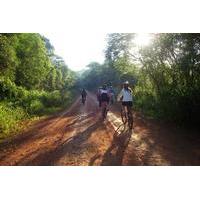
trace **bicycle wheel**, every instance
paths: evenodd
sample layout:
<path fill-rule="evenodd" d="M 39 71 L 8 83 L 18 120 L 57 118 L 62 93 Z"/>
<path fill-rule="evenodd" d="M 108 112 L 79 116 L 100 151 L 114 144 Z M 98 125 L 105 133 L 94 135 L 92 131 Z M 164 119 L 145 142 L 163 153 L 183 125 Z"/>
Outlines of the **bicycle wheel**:
<path fill-rule="evenodd" d="M 126 112 L 122 109 L 121 110 L 121 117 L 123 124 L 126 124 L 127 120 Z"/>
<path fill-rule="evenodd" d="M 132 113 L 128 113 L 128 126 L 131 131 L 133 128 L 133 118 Z"/>
<path fill-rule="evenodd" d="M 82 104 L 85 104 L 85 98 L 82 98 Z"/>
<path fill-rule="evenodd" d="M 106 107 L 103 107 L 102 112 L 102 116 L 103 120 L 105 120 L 107 115 L 107 111 Z"/>

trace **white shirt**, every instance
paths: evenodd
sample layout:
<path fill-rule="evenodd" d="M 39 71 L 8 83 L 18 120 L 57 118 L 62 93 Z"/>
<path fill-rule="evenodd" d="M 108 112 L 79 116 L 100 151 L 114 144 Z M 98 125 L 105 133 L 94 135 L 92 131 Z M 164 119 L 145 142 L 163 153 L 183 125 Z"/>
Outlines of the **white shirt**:
<path fill-rule="evenodd" d="M 133 101 L 132 92 L 133 91 L 127 90 L 126 90 L 123 88 L 120 93 L 118 97 L 118 99 L 123 96 L 122 101 L 124 102 Z"/>
<path fill-rule="evenodd" d="M 101 89 L 100 92 L 100 94 L 105 93 L 107 94 L 108 92 L 108 90 Z"/>

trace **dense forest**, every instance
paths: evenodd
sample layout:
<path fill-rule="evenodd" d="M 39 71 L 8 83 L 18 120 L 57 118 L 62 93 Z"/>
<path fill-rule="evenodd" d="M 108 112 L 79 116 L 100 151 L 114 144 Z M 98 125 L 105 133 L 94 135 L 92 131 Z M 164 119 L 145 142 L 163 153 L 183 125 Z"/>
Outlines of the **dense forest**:
<path fill-rule="evenodd" d="M 152 34 L 152 40 L 150 44 L 146 46 L 138 46 L 133 42 L 137 34 L 127 33 L 114 33 L 108 34 L 107 41 L 107 46 L 105 50 L 105 62 L 101 64 L 94 62 L 89 64 L 86 71 L 81 74 L 81 78 L 78 83 L 90 89 L 94 89 L 103 84 L 112 84 L 118 93 L 124 80 L 129 80 L 134 91 L 134 95 L 135 109 L 136 109 L 151 117 L 158 118 L 181 125 L 197 127 L 200 123 L 200 39 L 200 34 L 188 34 L 180 33 Z"/>
<path fill-rule="evenodd" d="M 70 103 L 73 97 L 73 88 L 76 78 L 75 73 L 70 70 L 65 63 L 62 58 L 54 54 L 54 48 L 48 39 L 39 34 L 33 33 L 18 33 L 16 34 L 0 34 L 0 133 L 0 137 L 4 137 L 10 133 L 16 131 L 21 128 L 20 123 L 22 120 L 31 119 L 35 116 L 45 115 L 57 111 Z"/>
<path fill-rule="evenodd" d="M 74 96 L 74 91 L 78 91 L 82 87 L 94 91 L 103 84 L 112 84 L 117 94 L 121 88 L 123 81 L 128 80 L 134 92 L 134 108 L 147 116 L 161 119 L 181 125 L 199 127 L 200 121 L 200 34 L 169 33 L 156 34 L 152 34 L 152 39 L 150 44 L 145 46 L 137 46 L 134 41 L 136 34 L 130 33 L 112 33 L 107 35 L 107 45 L 104 52 L 105 56 L 105 60 L 103 64 L 93 62 L 87 65 L 86 69 L 80 73 L 76 73 L 70 70 L 62 58 L 54 53 L 54 48 L 48 39 L 39 34 L 33 33 L 14 33 L 10 34 L 0 34 L 0 128 L 1 138 L 20 130 L 22 121 L 39 116 L 47 115 L 65 107 L 71 103 Z"/>

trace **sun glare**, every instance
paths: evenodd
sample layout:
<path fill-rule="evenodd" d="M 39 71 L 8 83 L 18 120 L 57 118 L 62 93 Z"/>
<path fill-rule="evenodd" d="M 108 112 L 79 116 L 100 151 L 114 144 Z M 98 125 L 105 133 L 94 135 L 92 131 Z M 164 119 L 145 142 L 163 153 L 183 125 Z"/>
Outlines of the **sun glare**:
<path fill-rule="evenodd" d="M 148 43 L 150 43 L 152 38 L 151 34 L 147 33 L 139 33 L 137 34 L 136 35 L 136 36 L 134 40 L 135 44 L 138 46 L 145 46 L 150 44 Z"/>

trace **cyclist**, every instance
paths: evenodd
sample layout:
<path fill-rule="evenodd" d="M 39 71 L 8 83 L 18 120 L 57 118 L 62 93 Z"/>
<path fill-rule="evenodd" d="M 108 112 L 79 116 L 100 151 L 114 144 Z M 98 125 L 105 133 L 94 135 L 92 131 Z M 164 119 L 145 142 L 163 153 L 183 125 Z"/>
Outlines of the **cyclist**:
<path fill-rule="evenodd" d="M 83 88 L 81 92 L 82 100 L 83 105 L 84 104 L 86 99 L 87 93 L 85 89 Z"/>
<path fill-rule="evenodd" d="M 108 89 L 110 96 L 110 104 L 113 104 L 114 102 L 115 96 L 115 92 L 111 84 Z"/>
<path fill-rule="evenodd" d="M 101 107 L 101 93 L 102 87 L 99 87 L 97 91 L 97 100 L 99 103 L 99 107 Z"/>
<path fill-rule="evenodd" d="M 124 112 L 127 107 L 127 112 L 130 113 L 131 119 L 132 117 L 132 110 L 133 102 L 132 91 L 130 87 L 129 88 L 129 83 L 128 81 L 124 82 L 123 87 L 123 88 L 120 93 L 118 97 L 118 100 L 122 101 L 122 108 Z"/>
<path fill-rule="evenodd" d="M 109 103 L 110 98 L 109 93 L 109 92 L 106 85 L 103 85 L 102 89 L 100 91 L 100 98 L 101 100 L 102 114 L 104 120 L 106 117 L 106 116 L 108 109 L 107 107 Z"/>

